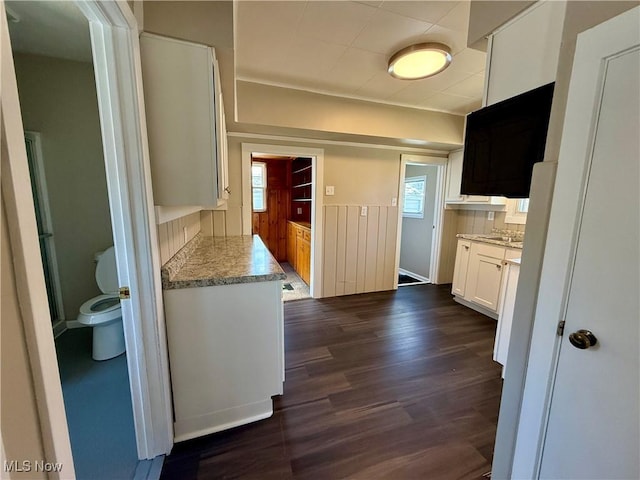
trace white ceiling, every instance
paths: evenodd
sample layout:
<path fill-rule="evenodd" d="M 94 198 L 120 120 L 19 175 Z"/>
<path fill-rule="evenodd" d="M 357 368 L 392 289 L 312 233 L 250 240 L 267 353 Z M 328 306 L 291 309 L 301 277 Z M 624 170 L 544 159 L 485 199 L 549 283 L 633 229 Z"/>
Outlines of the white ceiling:
<path fill-rule="evenodd" d="M 79 61 L 88 62 L 92 61 L 89 24 L 86 18 L 72 1 L 17 1 L 6 1 L 7 15 L 12 47 L 14 51 Z"/>
<path fill-rule="evenodd" d="M 239 79 L 391 104 L 465 114 L 480 107 L 484 81 L 485 53 L 466 47 L 470 2 L 466 1 L 314 1 L 254 1 L 242 0 L 237 3 L 236 70 Z M 393 78 L 387 72 L 388 59 L 396 51 L 412 43 L 433 41 L 447 44 L 452 49 L 453 59 L 449 69 L 431 78 L 410 81 Z"/>

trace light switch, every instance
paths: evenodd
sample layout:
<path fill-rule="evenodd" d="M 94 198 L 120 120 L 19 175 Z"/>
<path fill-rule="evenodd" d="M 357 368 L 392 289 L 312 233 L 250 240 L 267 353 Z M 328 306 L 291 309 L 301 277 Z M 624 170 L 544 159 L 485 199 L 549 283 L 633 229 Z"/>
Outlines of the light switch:
<path fill-rule="evenodd" d="M 302 214 L 302 208 L 297 208 L 297 214 L 300 215 Z"/>
<path fill-rule="evenodd" d="M 366 206 L 362 206 L 361 209 L 361 216 L 366 217 L 368 212 L 368 207 Z"/>
<path fill-rule="evenodd" d="M 334 188 L 334 186 L 326 186 L 325 190 L 325 194 L 328 196 L 333 196 L 335 191 Z"/>

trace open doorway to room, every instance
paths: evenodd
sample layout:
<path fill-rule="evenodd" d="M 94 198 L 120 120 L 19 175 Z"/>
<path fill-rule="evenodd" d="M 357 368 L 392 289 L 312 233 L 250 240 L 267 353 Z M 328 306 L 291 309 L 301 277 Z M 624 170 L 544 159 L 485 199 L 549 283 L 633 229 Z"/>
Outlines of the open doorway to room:
<path fill-rule="evenodd" d="M 398 286 L 417 285 L 428 283 L 436 283 L 436 278 L 439 250 L 439 237 L 441 217 L 440 212 L 442 200 L 442 179 L 444 168 L 439 159 L 433 159 L 429 157 L 403 156 L 401 181 L 400 226 L 400 249 L 398 271 Z"/>
<path fill-rule="evenodd" d="M 279 262 L 287 277 L 283 282 L 283 301 L 302 299 L 310 297 L 311 272 L 312 224 L 313 196 L 313 161 L 311 157 L 303 157 L 252 153 L 251 158 L 251 173 L 252 233 L 259 235 L 274 257 Z"/>

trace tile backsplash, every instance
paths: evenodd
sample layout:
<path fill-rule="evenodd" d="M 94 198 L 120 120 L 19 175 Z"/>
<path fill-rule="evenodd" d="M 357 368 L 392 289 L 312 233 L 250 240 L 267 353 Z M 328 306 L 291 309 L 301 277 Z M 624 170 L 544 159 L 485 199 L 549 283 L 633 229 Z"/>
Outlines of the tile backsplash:
<path fill-rule="evenodd" d="M 161 260 L 162 266 L 170 259 L 188 242 L 200 232 L 200 212 L 196 212 L 180 218 L 157 225 Z"/>
<path fill-rule="evenodd" d="M 525 232 L 525 225 L 505 223 L 506 212 L 495 212 L 495 216 L 494 220 L 487 220 L 487 211 L 462 210 L 458 210 L 458 216 L 457 233 L 487 234 L 492 233 L 493 229 L 517 231 L 520 232 Z"/>

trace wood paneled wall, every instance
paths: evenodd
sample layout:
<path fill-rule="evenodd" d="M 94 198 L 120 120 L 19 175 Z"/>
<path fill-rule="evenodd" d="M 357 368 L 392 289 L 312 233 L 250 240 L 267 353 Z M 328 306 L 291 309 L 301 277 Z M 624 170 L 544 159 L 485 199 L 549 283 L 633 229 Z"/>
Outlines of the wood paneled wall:
<path fill-rule="evenodd" d="M 266 193 L 266 212 L 252 212 L 252 234 L 258 234 L 277 261 L 287 261 L 287 222 L 290 217 L 291 201 L 291 187 L 290 182 L 291 161 L 279 158 L 261 158 L 255 161 L 266 163 L 267 186 Z"/>
<path fill-rule="evenodd" d="M 162 266 L 171 258 L 190 240 L 201 231 L 200 220 L 200 212 L 195 213 L 167 222 L 157 225 L 161 261 Z"/>
<path fill-rule="evenodd" d="M 324 248 L 322 297 L 328 297 L 393 289 L 394 284 L 398 213 L 397 207 L 379 206 L 368 206 L 368 216 L 360 216 L 361 206 L 329 205 L 324 207 Z"/>

